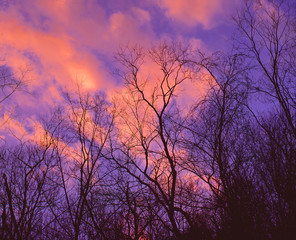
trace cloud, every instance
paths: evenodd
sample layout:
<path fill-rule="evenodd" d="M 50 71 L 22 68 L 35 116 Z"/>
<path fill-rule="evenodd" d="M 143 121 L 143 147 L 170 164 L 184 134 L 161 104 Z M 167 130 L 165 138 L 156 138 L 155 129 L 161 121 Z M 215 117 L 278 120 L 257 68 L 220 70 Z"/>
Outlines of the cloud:
<path fill-rule="evenodd" d="M 48 32 L 37 29 L 23 19 L 22 16 L 9 13 L 7 14 L 2 14 L 2 19 L 5 19 L 0 24 L 2 36 L 0 43 L 2 46 L 6 46 L 7 53 L 5 59 L 8 65 L 14 69 L 16 69 L 23 65 L 30 65 L 33 70 L 34 81 L 30 83 L 35 86 L 42 85 L 42 81 L 52 81 L 49 79 L 55 79 L 59 84 L 68 86 L 79 78 L 81 77 L 85 81 L 85 85 L 90 89 L 98 86 L 103 79 L 104 71 L 102 65 L 91 53 L 78 48 L 75 44 L 72 43 L 72 38 L 68 35 L 56 34 L 53 32 Z"/>
<path fill-rule="evenodd" d="M 131 45 L 138 44 L 146 48 L 159 39 L 165 39 L 164 35 L 157 36 L 154 32 L 155 26 L 152 26 L 154 13 L 151 9 L 156 6 L 154 0 L 141 6 L 135 4 L 131 1 L 120 1 L 121 8 L 117 7 L 112 11 L 108 11 L 99 1 L 91 0 L 86 1 L 80 0 L 71 1 L 67 0 L 17 0 L 0 9 L 0 38 L 1 52 L 4 57 L 8 67 L 17 73 L 20 67 L 30 69 L 29 76 L 29 89 L 33 96 L 22 94 L 14 96 L 17 112 L 25 117 L 35 117 L 55 105 L 63 101 L 60 89 L 66 88 L 71 91 L 76 88 L 78 82 L 82 82 L 83 90 L 92 91 L 102 90 L 113 96 L 116 89 L 120 88 L 117 80 L 109 73 L 114 66 L 112 61 L 113 54 L 120 45 Z M 205 1 L 181 0 L 172 1 L 162 0 L 159 6 L 164 9 L 166 15 L 177 19 L 189 25 L 192 24 L 201 23 L 208 27 L 213 25 L 214 15 L 221 12 L 222 0 L 214 0 L 210 3 Z M 155 65 L 146 65 L 143 71 L 143 75 L 148 74 L 147 90 L 152 91 L 156 85 L 157 74 L 155 70 Z M 201 42 L 197 39 L 192 39 L 193 46 L 200 46 Z M 191 97 L 196 92 L 186 85 L 184 89 L 192 92 Z M 164 17 L 160 13 L 159 17 Z"/>
<path fill-rule="evenodd" d="M 107 91 L 116 88 L 117 83 L 110 73 L 110 63 L 114 53 L 120 44 L 134 43 L 148 44 L 152 42 L 154 37 L 150 22 L 150 16 L 149 12 L 131 5 L 125 12 L 119 10 L 108 15 L 103 6 L 99 5 L 98 1 L 91 0 L 87 1 L 77 0 L 73 1 L 65 0 L 29 0 L 23 1 L 17 0 L 0 9 L 0 38 L 1 52 L 7 65 L 13 72 L 18 73 L 20 67 L 30 69 L 29 76 L 29 89 L 34 97 L 23 94 L 15 95 L 14 99 L 19 113 L 27 117 L 32 117 L 43 112 L 62 100 L 60 89 L 65 88 L 72 90 L 77 87 L 76 82 L 81 82 L 85 90 L 92 91 L 102 90 Z"/>
<path fill-rule="evenodd" d="M 189 26 L 194 26 L 197 24 L 202 24 L 205 29 L 209 29 L 213 27 L 218 25 L 221 21 L 225 20 L 225 16 L 226 16 L 230 13 L 233 6 L 237 4 L 240 0 L 173 0 L 175 1 L 167 0 L 161 0 L 158 3 L 161 8 L 164 9 L 166 16 L 170 18 L 173 18 Z"/>
<path fill-rule="evenodd" d="M 106 81 L 106 76 L 110 77 L 108 71 L 102 58 L 104 54 L 110 58 L 114 51 L 120 44 L 133 43 L 148 44 L 153 38 L 153 33 L 150 26 L 150 16 L 148 12 L 139 8 L 133 7 L 127 12 L 116 12 L 107 17 L 103 8 L 95 1 L 84 1 L 78 0 L 74 2 L 66 0 L 62 1 L 43 1 L 29 0 L 27 1 L 19 1 L 17 5 L 12 5 L 5 11 L 0 12 L 1 21 L 0 26 L 1 37 L 0 44 L 5 46 L 9 50 L 6 58 L 8 64 L 15 69 L 21 65 L 30 65 L 40 73 L 35 76 L 43 80 L 36 79 L 36 81 L 43 81 L 49 78 L 54 78 L 62 85 L 69 86 L 73 81 L 80 80 L 84 81 L 87 89 L 100 89 L 104 87 L 112 87 L 111 81 Z M 35 60 L 29 57 L 27 53 L 35 56 Z"/>

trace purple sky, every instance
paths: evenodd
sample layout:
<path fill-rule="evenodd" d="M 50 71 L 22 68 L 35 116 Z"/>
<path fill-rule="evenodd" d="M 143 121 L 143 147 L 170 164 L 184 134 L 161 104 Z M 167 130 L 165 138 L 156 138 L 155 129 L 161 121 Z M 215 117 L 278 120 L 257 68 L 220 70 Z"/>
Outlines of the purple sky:
<path fill-rule="evenodd" d="M 99 0 L 0 0 L 0 40 L 2 63 L 19 77 L 25 71 L 25 78 L 28 84 L 28 93 L 19 92 L 2 106 L 0 135 L 4 137 L 8 130 L 19 137 L 34 133 L 38 125 L 37 120 L 40 114 L 63 101 L 60 89 L 75 90 L 77 80 L 81 82 L 86 91 L 104 90 L 109 97 L 121 90 L 121 82 L 111 74 L 113 67 L 113 55 L 119 47 L 128 44 L 139 44 L 146 47 L 165 39 L 173 39 L 188 43 L 197 48 L 201 48 L 205 51 L 210 52 L 224 49 L 227 45 L 227 41 L 231 36 L 232 29 L 231 16 L 242 0 Z M 185 86 L 185 90 L 192 91 L 190 86 Z M 191 96 L 189 92 L 187 96 Z"/>

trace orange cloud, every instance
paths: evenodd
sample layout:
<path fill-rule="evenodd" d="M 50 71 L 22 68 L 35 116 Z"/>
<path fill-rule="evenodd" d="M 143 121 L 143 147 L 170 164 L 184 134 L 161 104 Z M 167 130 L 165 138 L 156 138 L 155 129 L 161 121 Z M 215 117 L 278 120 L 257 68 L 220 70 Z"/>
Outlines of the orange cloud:
<path fill-rule="evenodd" d="M 0 10 L 0 41 L 7 65 L 16 72 L 18 68 L 28 66 L 31 70 L 30 75 L 29 90 L 39 96 L 37 100 L 32 97 L 26 97 L 22 94 L 14 98 L 24 108 L 23 113 L 30 109 L 29 115 L 36 114 L 63 100 L 59 89 L 64 88 L 71 90 L 76 89 L 76 82 L 82 82 L 83 89 L 92 91 L 103 90 L 112 95 L 117 84 L 109 72 L 109 63 L 115 50 L 121 45 L 137 43 L 147 48 L 157 38 L 151 25 L 152 14 L 148 10 L 135 6 L 129 6 L 126 11 L 122 10 L 107 13 L 105 9 L 94 0 L 85 1 L 81 0 L 72 1 L 68 0 L 28 0 L 24 1 L 16 0 L 14 4 Z M 161 7 L 165 8 L 168 16 L 174 17 L 188 24 L 199 22 L 207 26 L 211 26 L 214 14 L 221 12 L 221 0 L 214 0 L 210 3 L 205 1 L 181 0 L 172 1 L 162 0 Z M 152 93 L 162 76 L 155 69 L 155 64 L 147 61 L 141 72 L 141 77 L 148 80 L 145 90 L 148 95 Z M 191 100 L 200 87 L 192 88 L 189 82 L 183 85 L 187 98 L 179 101 L 188 103 L 190 95 Z M 196 47 L 201 44 L 197 38 L 191 41 Z M 157 102 L 161 107 L 161 101 Z M 35 105 L 37 111 L 33 111 Z"/>
<path fill-rule="evenodd" d="M 160 0 L 159 6 L 164 9 L 167 16 L 174 18 L 181 22 L 185 23 L 186 25 L 193 26 L 197 24 L 203 24 L 204 28 L 209 29 L 215 26 L 221 22 L 221 17 L 225 16 L 229 13 L 229 9 L 233 7 L 233 5 L 239 0 L 232 0 L 234 1 L 228 0 L 173 0 L 175 1 L 167 0 Z"/>
<path fill-rule="evenodd" d="M 35 79 L 37 86 L 39 81 L 54 77 L 61 85 L 68 85 L 77 80 L 77 78 L 82 77 L 85 82 L 86 80 L 86 86 L 97 87 L 96 84 L 103 80 L 101 75 L 105 74 L 100 72 L 100 62 L 94 58 L 91 54 L 83 52 L 71 45 L 70 41 L 71 39 L 67 37 L 57 36 L 33 29 L 26 25 L 22 25 L 22 22 L 15 20 L 8 19 L 8 21 L 4 23 L 0 23 L 1 30 L 5 33 L 1 39 L 0 44 L 7 45 L 12 49 L 6 56 L 6 60 L 9 65 L 15 69 L 16 69 L 21 65 L 30 65 L 37 70 L 42 70 L 44 74 L 38 74 L 41 79 Z M 31 52 L 36 55 L 39 61 L 39 67 L 33 59 L 23 57 L 25 52 Z M 77 68 L 77 74 L 70 69 Z M 84 68 L 88 68 L 88 70 L 80 70 Z"/>
<path fill-rule="evenodd" d="M 18 6 L 11 6 L 8 10 L 0 12 L 0 16 L 2 20 L 0 23 L 0 31 L 1 35 L 0 44 L 6 46 L 6 50 L 9 48 L 6 58 L 7 63 L 16 70 L 21 65 L 29 65 L 38 70 L 39 74 L 35 75 L 36 83 L 50 79 L 55 78 L 58 83 L 65 86 L 73 85 L 73 81 L 83 81 L 86 88 L 92 90 L 113 87 L 111 80 L 106 81 L 106 77 L 110 78 L 108 71 L 104 66 L 103 61 L 96 56 L 96 52 L 111 55 L 118 45 L 129 43 L 140 43 L 142 44 L 151 42 L 152 31 L 149 25 L 150 19 L 149 13 L 143 9 L 133 8 L 127 13 L 119 12 L 113 13 L 108 19 L 102 8 L 94 1 L 84 1 L 78 0 L 74 2 L 66 0 L 62 1 L 43 1 L 29 0 L 30 4 L 25 4 Z M 24 57 L 24 52 L 29 52 L 35 55 L 39 62 L 39 66 L 32 59 Z M 44 24 L 39 23 L 42 18 L 46 19 Z M 24 18 L 22 11 L 26 13 Z"/>
<path fill-rule="evenodd" d="M 48 0 L 41 1 L 35 0 L 17 1 L 0 10 L 0 42 L 2 54 L 8 66 L 16 73 L 20 67 L 32 69 L 29 74 L 29 89 L 33 96 L 22 94 L 14 95 L 14 103 L 17 107 L 19 112 L 28 118 L 32 118 L 50 107 L 63 101 L 59 88 L 66 88 L 70 90 L 75 89 L 79 81 L 84 89 L 92 91 L 114 89 L 116 84 L 106 65 L 105 59 L 112 58 L 113 53 L 120 44 L 133 43 L 150 43 L 153 38 L 153 34 L 150 24 L 150 16 L 148 12 L 136 7 L 132 7 L 126 12 L 114 12 L 108 16 L 102 6 L 93 0 L 88 1 L 78 0 L 74 1 Z M 21 121 L 11 119 L 9 127 L 19 134 L 32 134 L 26 131 L 26 126 L 21 126 Z M 1 128 L 5 128 L 4 123 L 4 119 Z M 27 120 L 27 125 L 33 126 Z"/>

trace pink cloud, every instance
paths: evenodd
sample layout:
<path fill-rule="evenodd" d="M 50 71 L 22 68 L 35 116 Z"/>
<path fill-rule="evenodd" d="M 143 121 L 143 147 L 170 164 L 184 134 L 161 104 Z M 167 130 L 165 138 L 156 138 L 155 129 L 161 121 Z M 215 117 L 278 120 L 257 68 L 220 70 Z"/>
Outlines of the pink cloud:
<path fill-rule="evenodd" d="M 60 82 L 65 82 L 66 86 L 74 78 L 82 77 L 86 81 L 90 81 L 87 85 L 94 87 L 100 87 L 108 82 L 103 79 L 106 73 L 103 62 L 96 57 L 93 51 L 103 52 L 112 55 L 117 46 L 129 42 L 142 44 L 151 41 L 152 30 L 149 26 L 150 17 L 148 12 L 142 9 L 134 8 L 128 13 L 117 12 L 106 18 L 102 8 L 94 1 L 81 1 L 77 0 L 74 5 L 71 1 L 38 1 L 32 0 L 30 6 L 23 4 L 24 10 L 31 20 L 27 22 L 17 7 L 12 6 L 8 11 L 0 13 L 3 20 L 0 24 L 2 37 L 0 43 L 9 46 L 16 56 L 8 56 L 11 54 L 7 54 L 7 62 L 14 67 L 20 64 L 20 59 L 24 62 L 23 51 L 30 51 L 37 55 L 45 71 L 53 75 Z M 36 27 L 34 23 L 39 19 L 42 13 L 46 19 L 47 17 L 52 19 L 45 24 L 47 27 L 45 31 L 41 28 Z M 29 61 L 32 66 L 35 63 Z M 105 83 L 100 84 L 101 80 Z"/>
<path fill-rule="evenodd" d="M 30 0 L 25 3 L 21 1 L 17 5 L 13 5 L 5 11 L 0 12 L 1 20 L 0 25 L 2 38 L 0 40 L 0 45 L 5 45 L 6 57 L 6 61 L 14 70 L 21 66 L 25 66 L 30 65 L 32 69 L 37 71 L 31 72 L 34 86 L 42 85 L 42 81 L 52 81 L 49 79 L 54 79 L 62 86 L 71 86 L 76 81 L 82 81 L 87 89 L 92 90 L 114 87 L 108 71 L 101 60 L 96 57 L 95 51 L 111 56 L 116 49 L 120 44 L 133 43 L 140 43 L 142 44 L 151 42 L 152 31 L 149 26 L 150 16 L 148 12 L 142 9 L 132 7 L 128 13 L 117 12 L 107 17 L 102 7 L 98 5 L 96 1 L 82 1 L 78 0 L 74 2 L 65 0 L 63 1 L 42 1 Z M 39 62 L 38 64 L 25 56 L 24 52 L 29 52 L 35 55 Z M 41 23 L 42 16 L 45 20 Z"/>
<path fill-rule="evenodd" d="M 113 53 L 120 44 L 133 43 L 150 43 L 153 39 L 153 32 L 150 26 L 150 16 L 148 12 L 136 7 L 132 7 L 126 12 L 116 12 L 107 16 L 102 6 L 98 5 L 98 1 L 76 1 L 28 0 L 26 1 L 16 1 L 16 4 L 12 4 L 5 9 L 0 10 L 0 41 L 2 56 L 5 55 L 5 62 L 16 73 L 20 67 L 29 67 L 31 70 L 28 76 L 29 80 L 29 90 L 39 99 L 23 94 L 15 95 L 14 100 L 19 107 L 23 109 L 18 111 L 33 118 L 38 113 L 63 100 L 59 89 L 64 87 L 71 91 L 77 87 L 76 82 L 82 82 L 83 89 L 94 91 L 115 89 L 116 83 L 110 74 L 104 58 L 112 58 Z"/>
<path fill-rule="evenodd" d="M 167 0 L 160 0 L 159 6 L 164 9 L 167 16 L 174 18 L 181 22 L 185 23 L 186 25 L 193 26 L 197 24 L 203 24 L 204 28 L 209 29 L 221 23 L 221 19 L 229 14 L 232 7 L 240 0 L 173 0 L 175 1 Z"/>
<path fill-rule="evenodd" d="M 109 72 L 109 62 L 113 54 L 120 45 L 137 44 L 148 48 L 158 38 L 155 34 L 151 25 L 153 16 L 149 9 L 143 9 L 135 5 L 126 6 L 125 10 L 117 10 L 113 12 L 108 12 L 100 5 L 98 1 L 92 0 L 87 1 L 79 0 L 72 1 L 68 0 L 28 0 L 24 1 L 16 0 L 16 4 L 10 6 L 4 10 L 0 10 L 0 44 L 4 53 L 7 64 L 16 72 L 19 68 L 28 66 L 31 70 L 29 77 L 30 78 L 29 89 L 38 95 L 38 101 L 32 97 L 26 97 L 22 94 L 15 97 L 25 110 L 30 108 L 30 113 L 37 114 L 38 110 L 33 113 L 34 106 L 42 110 L 63 100 L 59 88 L 76 89 L 76 82 L 81 82 L 85 89 L 91 91 L 104 90 L 113 97 L 117 84 Z M 201 23 L 207 26 L 211 26 L 214 14 L 221 12 L 222 0 L 214 0 L 210 4 L 205 1 L 180 0 L 172 1 L 162 0 L 161 6 L 166 9 L 166 14 L 189 24 Z M 157 84 L 155 80 L 159 77 L 154 65 L 148 62 L 141 74 L 148 75 L 149 81 L 146 90 L 151 93 Z M 185 91 L 192 91 L 186 96 L 194 97 L 195 91 L 188 85 L 184 86 Z M 196 46 L 202 45 L 197 38 L 190 41 Z M 149 5 L 153 7 L 153 0 Z M 165 38 L 162 34 L 159 38 Z"/>

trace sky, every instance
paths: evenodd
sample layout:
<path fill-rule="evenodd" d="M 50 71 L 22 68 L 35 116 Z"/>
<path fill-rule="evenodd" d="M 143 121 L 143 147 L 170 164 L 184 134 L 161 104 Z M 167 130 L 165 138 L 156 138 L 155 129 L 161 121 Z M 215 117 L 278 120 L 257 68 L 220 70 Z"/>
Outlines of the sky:
<path fill-rule="evenodd" d="M 226 48 L 233 29 L 231 18 L 243 0 L 0 0 L 0 46 L 1 60 L 0 64 L 18 77 L 23 77 L 27 85 L 26 91 L 16 93 L 1 106 L 0 119 L 0 137 L 5 140 L 7 132 L 12 133 L 19 138 L 35 132 L 38 127 L 38 119 L 50 109 L 63 101 L 61 90 L 73 90 L 78 82 L 82 82 L 85 91 L 104 91 L 109 96 L 122 87 L 122 81 L 113 74 L 114 68 L 114 53 L 122 46 L 138 44 L 148 47 L 162 40 L 171 39 L 191 44 L 208 52 L 212 52 Z"/>

